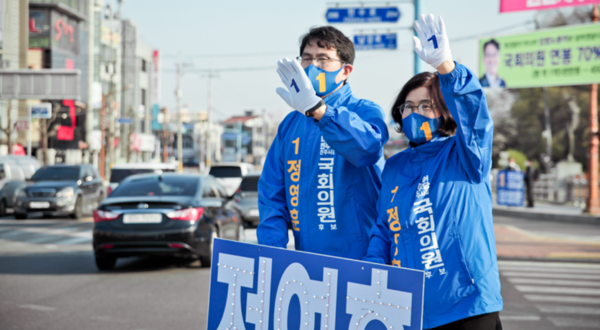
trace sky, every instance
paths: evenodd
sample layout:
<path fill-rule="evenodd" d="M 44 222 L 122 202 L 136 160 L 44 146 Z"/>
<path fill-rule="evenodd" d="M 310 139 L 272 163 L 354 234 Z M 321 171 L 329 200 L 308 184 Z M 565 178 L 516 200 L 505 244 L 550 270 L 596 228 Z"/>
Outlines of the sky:
<path fill-rule="evenodd" d="M 299 38 L 312 27 L 326 25 L 325 11 L 337 3 L 318 0 L 289 1 L 275 0 L 235 0 L 223 1 L 191 0 L 125 0 L 122 7 L 122 18 L 134 20 L 138 26 L 138 37 L 162 53 L 162 80 L 161 105 L 176 111 L 176 63 L 185 63 L 182 80 L 182 102 L 191 112 L 208 109 L 209 80 L 205 70 L 240 68 L 245 70 L 219 73 L 212 79 L 212 120 L 220 121 L 235 115 L 242 115 L 245 110 L 264 111 L 276 120 L 282 120 L 291 110 L 274 90 L 283 85 L 275 70 L 277 61 L 284 57 L 292 58 L 299 55 Z M 413 61 L 412 28 L 414 13 L 413 1 L 364 1 L 365 6 L 385 6 L 387 2 L 400 8 L 401 16 L 396 24 L 337 24 L 333 25 L 350 38 L 356 33 L 373 31 L 384 32 L 388 30 L 398 33 L 398 50 L 357 51 L 353 71 L 349 79 L 350 86 L 357 97 L 372 100 L 381 106 L 389 117 L 389 109 L 402 86 L 414 73 Z M 478 66 L 478 36 L 520 33 L 534 30 L 533 19 L 536 11 L 499 14 L 499 0 L 423 0 L 422 12 L 441 15 L 445 21 L 454 59 L 475 71 Z M 358 2 L 339 2 L 340 7 L 360 6 Z M 435 70 L 424 63 L 423 69 L 429 71 Z M 114 7 L 116 0 L 108 0 Z"/>

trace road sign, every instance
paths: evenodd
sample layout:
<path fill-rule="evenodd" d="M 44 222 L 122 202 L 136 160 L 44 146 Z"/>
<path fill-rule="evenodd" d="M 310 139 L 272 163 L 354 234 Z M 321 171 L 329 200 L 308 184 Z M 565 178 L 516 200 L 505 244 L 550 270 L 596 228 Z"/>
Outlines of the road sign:
<path fill-rule="evenodd" d="M 393 50 L 397 49 L 397 33 L 385 33 L 383 34 L 367 34 L 355 35 L 354 38 L 355 50 L 375 50 L 384 49 Z"/>
<path fill-rule="evenodd" d="M 207 330 L 224 329 L 288 329 L 288 323 L 300 329 L 370 329 L 377 325 L 390 329 L 416 330 L 422 328 L 422 313 L 425 272 L 391 266 L 265 246 L 243 243 L 215 238 L 213 249 Z"/>
<path fill-rule="evenodd" d="M 46 119 L 50 119 L 52 114 L 52 104 L 50 103 L 41 103 L 37 104 L 34 104 L 30 105 L 31 117 L 34 118 Z"/>
<path fill-rule="evenodd" d="M 120 124 L 132 124 L 133 120 L 130 118 L 118 118 L 117 121 Z"/>
<path fill-rule="evenodd" d="M 326 13 L 326 19 L 328 23 L 394 23 L 398 21 L 400 17 L 400 10 L 396 7 L 362 7 L 358 8 L 329 8 Z"/>

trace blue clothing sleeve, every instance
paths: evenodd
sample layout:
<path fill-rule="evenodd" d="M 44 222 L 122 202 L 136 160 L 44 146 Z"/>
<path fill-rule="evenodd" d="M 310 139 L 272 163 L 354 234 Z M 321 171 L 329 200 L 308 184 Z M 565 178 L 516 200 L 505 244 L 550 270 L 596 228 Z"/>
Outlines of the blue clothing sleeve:
<path fill-rule="evenodd" d="M 285 248 L 288 243 L 288 226 L 290 218 L 287 206 L 285 179 L 285 168 L 283 162 L 283 156 L 281 152 L 281 131 L 279 131 L 273 142 L 268 152 L 258 186 L 258 202 L 260 218 L 260 223 L 257 229 L 258 244 Z"/>
<path fill-rule="evenodd" d="M 337 107 L 332 107 L 328 105 L 325 114 L 316 124 L 320 129 L 323 137 L 328 144 L 333 149 L 356 167 L 370 166 L 376 164 L 379 160 L 381 150 L 387 141 L 389 137 L 382 109 L 374 103 L 362 100 L 352 111 L 343 106 Z"/>
<path fill-rule="evenodd" d="M 367 261 L 384 264 L 391 264 L 390 255 L 391 242 L 390 237 L 392 237 L 388 227 L 387 221 L 382 217 L 385 215 L 380 206 L 380 202 L 378 202 L 378 216 L 374 222 L 370 232 L 370 238 L 367 253 L 362 259 L 363 261 Z"/>
<path fill-rule="evenodd" d="M 485 94 L 477 77 L 467 67 L 457 63 L 455 69 L 450 73 L 439 76 L 443 97 L 448 108 L 457 125 L 456 137 L 462 167 L 471 182 L 479 183 L 488 179 L 491 167 L 491 162 L 493 135 L 493 122 L 487 104 Z"/>

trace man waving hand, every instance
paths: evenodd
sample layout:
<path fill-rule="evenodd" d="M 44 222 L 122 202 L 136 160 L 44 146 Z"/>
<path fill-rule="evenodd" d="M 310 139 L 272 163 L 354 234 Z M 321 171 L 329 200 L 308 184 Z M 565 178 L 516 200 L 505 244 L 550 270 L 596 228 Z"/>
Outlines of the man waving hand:
<path fill-rule="evenodd" d="M 365 255 L 368 243 L 368 232 L 377 215 L 376 204 L 381 185 L 381 174 L 384 164 L 383 147 L 389 138 L 382 109 L 374 103 L 354 96 L 347 81 L 353 69 L 354 53 L 353 43 L 337 29 L 327 26 L 312 29 L 302 38 L 299 57 L 294 60 L 285 58 L 279 61 L 277 71 L 284 86 L 275 91 L 293 110 L 279 126 L 277 135 L 268 153 L 259 184 L 259 209 L 261 221 L 257 233 L 259 243 L 284 248 L 288 242 L 288 227 L 293 230 L 296 249 L 311 252 L 356 259 L 360 259 Z"/>

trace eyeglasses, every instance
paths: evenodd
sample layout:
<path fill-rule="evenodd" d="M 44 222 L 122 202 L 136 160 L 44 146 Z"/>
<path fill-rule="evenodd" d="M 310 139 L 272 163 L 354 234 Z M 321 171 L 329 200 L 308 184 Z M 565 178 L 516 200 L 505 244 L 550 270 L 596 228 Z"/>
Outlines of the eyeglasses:
<path fill-rule="evenodd" d="M 345 62 L 337 59 L 333 59 L 325 56 L 314 58 L 307 56 L 299 56 L 295 58 L 301 63 L 301 64 L 303 68 L 305 68 L 312 64 L 314 61 L 316 64 L 316 66 L 322 69 L 327 69 L 327 68 L 330 64 L 333 61 L 337 61 L 343 64 L 347 62 Z"/>
<path fill-rule="evenodd" d="M 429 102 L 425 102 L 421 103 L 417 106 L 413 105 L 410 103 L 405 103 L 400 106 L 400 111 L 402 115 L 408 115 L 416 111 L 420 114 L 424 116 L 427 116 L 432 112 L 433 108 L 433 104 Z"/>

